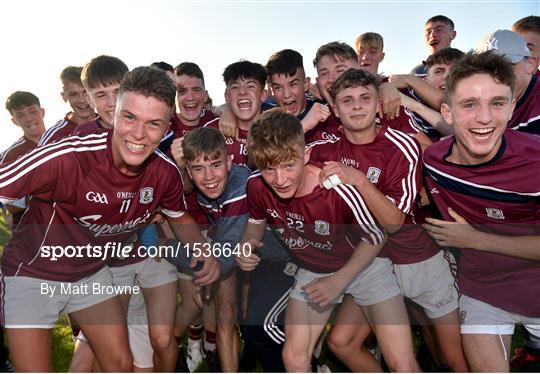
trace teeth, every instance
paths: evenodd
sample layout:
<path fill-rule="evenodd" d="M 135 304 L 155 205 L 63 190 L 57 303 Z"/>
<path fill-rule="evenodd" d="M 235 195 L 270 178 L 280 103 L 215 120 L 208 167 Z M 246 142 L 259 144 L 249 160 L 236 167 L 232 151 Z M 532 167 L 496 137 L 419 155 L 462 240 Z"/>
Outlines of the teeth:
<path fill-rule="evenodd" d="M 217 187 L 218 183 L 214 183 L 212 184 L 206 184 L 205 187 L 209 189 L 211 189 Z"/>
<path fill-rule="evenodd" d="M 477 134 L 486 134 L 490 133 L 494 131 L 494 128 L 480 128 L 476 129 L 470 129 L 471 132 Z"/>
<path fill-rule="evenodd" d="M 246 99 L 241 99 L 243 100 L 239 100 L 238 103 L 240 105 L 247 104 L 251 104 L 251 102 L 250 101 Z"/>
<path fill-rule="evenodd" d="M 146 146 L 144 145 L 138 144 L 127 142 L 126 143 L 127 147 L 132 150 L 140 150 L 144 148 Z"/>

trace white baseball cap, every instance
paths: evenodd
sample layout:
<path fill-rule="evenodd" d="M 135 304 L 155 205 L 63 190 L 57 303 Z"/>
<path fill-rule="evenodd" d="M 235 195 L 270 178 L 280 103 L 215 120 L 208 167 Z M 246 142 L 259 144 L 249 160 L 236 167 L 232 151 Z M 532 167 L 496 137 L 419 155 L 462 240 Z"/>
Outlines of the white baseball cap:
<path fill-rule="evenodd" d="M 475 52 L 479 53 L 492 50 L 497 54 L 507 58 L 512 64 L 517 64 L 526 57 L 531 57 L 531 52 L 527 46 L 527 42 L 518 34 L 509 30 L 498 30 L 489 34 L 480 41 L 475 50 Z"/>

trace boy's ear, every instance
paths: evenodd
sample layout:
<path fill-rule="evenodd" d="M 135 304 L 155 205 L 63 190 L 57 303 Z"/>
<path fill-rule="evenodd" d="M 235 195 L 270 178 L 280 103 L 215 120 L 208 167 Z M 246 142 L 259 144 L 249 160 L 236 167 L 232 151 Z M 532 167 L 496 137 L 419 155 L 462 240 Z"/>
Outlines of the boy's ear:
<path fill-rule="evenodd" d="M 339 110 L 338 109 L 334 101 L 333 103 L 329 103 L 330 106 L 333 112 L 337 118 L 340 118 Z"/>
<path fill-rule="evenodd" d="M 66 103 L 68 102 L 67 98 L 62 90 L 61 95 L 61 96 L 64 102 Z"/>
<path fill-rule="evenodd" d="M 191 174 L 191 169 L 189 164 L 190 163 L 186 161 L 185 168 L 185 169 L 187 172 L 190 179 L 193 180 L 193 178 Z"/>
<path fill-rule="evenodd" d="M 266 101 L 267 97 L 268 99 L 269 93 L 268 89 L 264 88 L 263 87 L 261 98 L 261 102 L 262 102 Z"/>
<path fill-rule="evenodd" d="M 227 104 L 229 103 L 230 99 L 229 92 L 227 88 L 226 88 L 224 92 L 224 97 Z"/>
<path fill-rule="evenodd" d="M 309 91 L 311 87 L 311 78 L 309 77 L 305 77 L 304 80 L 304 91 L 305 93 L 309 92 Z"/>
<path fill-rule="evenodd" d="M 227 170 L 230 171 L 232 167 L 233 155 L 227 155 Z"/>
<path fill-rule="evenodd" d="M 537 58 L 536 56 L 532 56 L 528 58 L 526 62 L 527 64 L 527 74 L 533 74 L 533 76 L 536 69 Z"/>
<path fill-rule="evenodd" d="M 12 123 L 15 124 L 15 125 L 20 127 L 16 122 L 13 116 L 11 118 Z"/>
<path fill-rule="evenodd" d="M 306 147 L 304 153 L 304 164 L 307 164 L 309 161 L 310 160 L 311 154 L 313 147 Z"/>
<path fill-rule="evenodd" d="M 93 97 L 88 93 L 88 90 L 87 92 L 87 97 L 88 97 L 87 101 L 91 108 L 95 111 L 96 109 L 96 105 L 95 105 Z"/>
<path fill-rule="evenodd" d="M 45 108 L 40 108 L 41 114 L 43 119 L 45 116 Z"/>
<path fill-rule="evenodd" d="M 446 103 L 442 103 L 440 111 L 442 116 L 446 123 L 451 126 L 453 125 L 453 120 L 450 106 Z"/>

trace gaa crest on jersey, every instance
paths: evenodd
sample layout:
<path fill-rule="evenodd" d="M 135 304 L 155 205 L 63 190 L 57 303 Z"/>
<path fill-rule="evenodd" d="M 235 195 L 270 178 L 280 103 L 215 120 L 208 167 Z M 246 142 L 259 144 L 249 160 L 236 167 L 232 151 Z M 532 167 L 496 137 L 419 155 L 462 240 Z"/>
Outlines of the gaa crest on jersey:
<path fill-rule="evenodd" d="M 153 200 L 153 188 L 151 187 L 145 187 L 140 189 L 140 203 L 145 204 L 151 203 Z"/>
<path fill-rule="evenodd" d="M 287 262 L 287 263 L 283 271 L 284 271 L 285 274 L 289 276 L 295 276 L 298 269 L 298 266 L 295 264 L 291 262 Z"/>
<path fill-rule="evenodd" d="M 381 171 L 379 168 L 373 167 L 369 167 L 367 172 L 367 176 L 370 181 L 372 184 L 376 184 L 378 182 Z"/>
<path fill-rule="evenodd" d="M 315 227 L 314 228 L 316 233 L 320 235 L 329 235 L 330 233 L 330 226 L 328 222 L 320 220 L 316 220 L 314 224 Z"/>
<path fill-rule="evenodd" d="M 490 218 L 496 219 L 500 220 L 505 219 L 503 211 L 499 209 L 491 208 L 485 208 L 487 215 Z"/>

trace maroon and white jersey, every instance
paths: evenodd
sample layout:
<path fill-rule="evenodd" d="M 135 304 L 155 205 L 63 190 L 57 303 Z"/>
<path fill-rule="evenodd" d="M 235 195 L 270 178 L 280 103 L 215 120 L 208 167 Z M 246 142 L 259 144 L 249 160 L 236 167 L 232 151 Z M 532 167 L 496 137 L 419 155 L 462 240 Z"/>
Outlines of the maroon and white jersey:
<path fill-rule="evenodd" d="M 8 163 L 13 161 L 34 149 L 37 145 L 35 142 L 23 136 L 9 147 L 4 152 L 0 154 L 0 164 L 4 163 Z M 12 230 L 17 226 L 25 212 L 24 210 L 12 214 Z"/>
<path fill-rule="evenodd" d="M 35 142 L 23 136 L 14 143 L 0 154 L 0 163 L 6 163 L 11 162 L 35 148 L 37 145 Z"/>
<path fill-rule="evenodd" d="M 248 162 L 247 147 L 246 149 L 248 133 L 248 130 L 238 129 L 238 139 L 228 137 L 225 139 L 227 148 L 228 154 L 233 156 L 232 162 L 239 165 L 249 167 Z M 215 118 L 215 119 L 205 124 L 204 123 L 204 127 L 209 127 L 219 129 L 218 123 L 220 118 Z"/>
<path fill-rule="evenodd" d="M 69 112 L 62 120 L 58 121 L 55 125 L 50 128 L 43 134 L 39 140 L 38 145 L 42 146 L 43 145 L 51 143 L 68 136 L 74 134 L 78 124 L 74 122 L 70 119 L 72 112 Z"/>
<path fill-rule="evenodd" d="M 305 196 L 284 200 L 277 197 L 265 183 L 258 170 L 249 177 L 247 188 L 250 221 L 271 225 L 289 249 L 292 255 L 296 257 L 302 267 L 314 272 L 323 273 L 335 272 L 345 265 L 361 241 L 374 245 L 381 243 L 384 238 L 384 234 L 377 224 L 359 193 L 351 185 L 340 185 L 328 190 L 317 185 L 311 193 Z"/>
<path fill-rule="evenodd" d="M 171 127 L 170 131 L 172 131 L 175 139 L 184 136 L 189 132 L 194 129 L 201 127 L 205 124 L 217 118 L 215 114 L 212 112 L 203 108 L 200 117 L 199 123 L 195 126 L 188 126 L 184 124 L 180 118 L 177 113 L 174 113 L 171 118 Z"/>
<path fill-rule="evenodd" d="M 171 147 L 173 140 L 183 137 L 189 132 L 216 118 L 216 115 L 212 112 L 203 108 L 198 124 L 194 126 L 188 126 L 183 123 L 177 113 L 173 113 L 170 123 L 171 127 L 167 133 L 162 139 L 160 143 L 159 149 L 169 157 L 172 159 Z M 185 195 L 187 208 L 193 219 L 200 225 L 204 225 L 208 224 L 207 217 L 201 209 L 197 201 L 196 193 L 194 192 Z"/>
<path fill-rule="evenodd" d="M 407 113 L 411 115 L 414 121 L 411 125 L 415 128 L 425 133 L 429 137 L 432 142 L 437 142 L 441 138 L 441 134 L 425 119 L 416 112 L 411 112 L 407 109 L 405 109 Z M 401 93 L 424 105 L 427 105 L 424 100 L 423 100 L 416 94 L 414 90 L 410 89 L 398 89 Z"/>
<path fill-rule="evenodd" d="M 414 136 L 418 133 L 422 131 L 421 127 L 417 122 L 412 112 L 406 108 L 400 105 L 400 115 L 392 119 L 386 118 L 380 119 L 377 115 L 376 122 L 382 125 L 386 125 L 390 128 L 400 131 L 410 136 Z"/>
<path fill-rule="evenodd" d="M 27 211 L 4 250 L 1 269 L 3 274 L 9 276 L 25 276 L 50 280 L 74 282 L 99 270 L 111 256 L 111 244 L 118 245 L 128 240 L 158 206 L 162 208 L 163 213 L 174 218 L 180 217 L 185 211 L 180 173 L 172 161 L 157 151 L 149 157 L 139 175 L 127 176 L 115 167 L 111 147 L 112 132 L 107 131 L 83 136 L 72 136 L 51 144 L 39 147 L 14 162 L 0 165 L 0 197 L 10 199 L 32 195 Z M 71 246 L 70 255 L 64 255 L 52 261 L 52 246 L 58 246 L 65 249 Z M 107 243 L 111 243 L 106 253 Z"/>
<path fill-rule="evenodd" d="M 421 147 L 415 139 L 399 131 L 393 129 L 386 125 L 381 127 L 376 137 L 371 143 L 358 145 L 350 142 L 344 136 L 337 141 L 321 141 L 313 143 L 310 159 L 317 162 L 332 161 L 337 161 L 362 171 L 371 183 L 390 200 L 406 215 L 403 225 L 399 231 L 389 235 L 385 247 L 379 256 L 388 256 L 395 264 L 404 264 L 420 262 L 430 258 L 438 252 L 439 248 L 436 244 L 420 225 L 424 220 L 424 216 L 418 204 L 419 192 L 422 186 Z"/>
<path fill-rule="evenodd" d="M 96 119 L 87 122 L 79 125 L 80 126 L 77 126 L 74 133 L 76 134 L 81 133 L 86 134 L 91 133 L 95 133 L 105 129 L 105 130 L 109 130 L 102 125 L 100 117 L 96 117 Z"/>
<path fill-rule="evenodd" d="M 341 128 L 342 125 L 340 120 L 331 110 L 331 113 L 327 120 L 318 124 L 312 129 L 308 131 L 304 134 L 306 144 L 321 140 L 335 140 L 343 135 Z"/>
<path fill-rule="evenodd" d="M 457 165 L 446 161 L 452 150 L 454 137 L 443 140 L 428 147 L 424 156 L 427 187 L 444 220 L 454 221 L 447 212 L 449 206 L 474 227 L 479 230 L 505 236 L 540 235 L 540 211 L 539 207 L 540 187 L 540 174 L 537 169 L 540 164 L 540 137 L 511 130 L 506 130 L 499 152 L 491 161 L 478 165 Z M 464 294 L 509 311 L 532 317 L 540 317 L 540 261 L 530 260 L 493 253 L 463 248 L 458 264 L 458 278 L 460 291 Z"/>
<path fill-rule="evenodd" d="M 518 131 L 540 135 L 540 81 L 537 76 L 533 76 L 526 90 L 521 99 L 517 102 L 511 118 L 508 123 L 508 127 Z"/>

